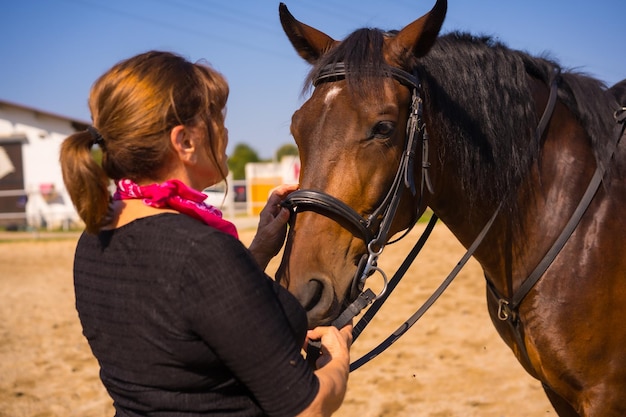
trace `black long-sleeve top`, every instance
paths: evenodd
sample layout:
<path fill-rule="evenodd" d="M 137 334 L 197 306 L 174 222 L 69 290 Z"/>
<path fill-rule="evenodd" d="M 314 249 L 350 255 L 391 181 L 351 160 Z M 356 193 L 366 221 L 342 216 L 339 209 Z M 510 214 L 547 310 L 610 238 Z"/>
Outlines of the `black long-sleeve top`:
<path fill-rule="evenodd" d="M 77 246 L 74 267 L 76 305 L 84 333 L 100 366 L 100 376 L 114 403 L 117 417 L 136 416 L 293 416 L 308 406 L 319 390 L 319 382 L 299 353 L 307 329 L 306 314 L 296 299 L 262 272 L 243 244 L 236 239 L 184 215 L 165 213 L 136 220 L 120 228 L 95 235 L 82 234 Z"/>

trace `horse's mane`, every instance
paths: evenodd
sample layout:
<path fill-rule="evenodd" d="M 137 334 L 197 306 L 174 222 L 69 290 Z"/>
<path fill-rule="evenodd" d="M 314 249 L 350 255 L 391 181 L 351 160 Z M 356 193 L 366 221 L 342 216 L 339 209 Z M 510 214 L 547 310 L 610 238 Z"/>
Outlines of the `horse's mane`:
<path fill-rule="evenodd" d="M 555 71 L 560 71 L 558 82 L 559 99 L 569 108 L 589 134 L 597 160 L 603 162 L 607 159 L 615 104 L 601 82 L 583 74 L 564 70 L 555 62 L 545 57 L 533 57 L 526 53 L 511 49 L 489 37 L 481 37 L 455 32 L 440 37 L 427 55 L 409 64 L 407 70 L 416 72 L 422 80 L 427 123 L 436 125 L 444 147 L 439 152 L 455 152 L 460 162 L 457 174 L 464 182 L 465 192 L 472 198 L 493 198 L 501 201 L 528 172 L 532 161 L 540 156 L 540 144 L 534 136 L 538 120 L 527 79 L 529 75 L 549 85 Z M 308 83 L 316 79 L 322 68 L 329 64 L 343 62 L 348 69 L 346 81 L 353 94 L 363 97 L 381 90 L 383 77 L 387 75 L 382 50 L 384 38 L 395 34 L 374 29 L 359 29 L 320 58 L 309 74 Z"/>
<path fill-rule="evenodd" d="M 609 90 L 608 90 L 610 94 L 612 94 L 618 102 L 620 106 L 626 106 L 626 79 L 625 79 L 613 85 Z"/>
<path fill-rule="evenodd" d="M 319 76 L 322 69 L 332 64 L 341 63 L 345 64 L 347 73 L 346 80 L 350 92 L 357 97 L 366 97 L 371 94 L 377 94 L 383 87 L 382 78 L 389 76 L 388 66 L 383 57 L 383 44 L 385 36 L 393 36 L 393 34 L 383 32 L 377 29 L 364 28 L 356 30 L 337 46 L 326 53 L 315 63 L 308 76 L 305 83 L 305 88 L 310 87 Z"/>

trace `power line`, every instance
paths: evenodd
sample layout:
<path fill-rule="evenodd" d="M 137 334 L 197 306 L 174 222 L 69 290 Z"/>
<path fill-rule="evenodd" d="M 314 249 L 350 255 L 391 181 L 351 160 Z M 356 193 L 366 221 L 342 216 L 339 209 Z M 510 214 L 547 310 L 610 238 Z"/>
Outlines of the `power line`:
<path fill-rule="evenodd" d="M 283 36 L 278 23 L 278 18 L 276 18 L 276 25 L 263 24 L 258 18 L 258 16 L 241 9 L 227 6 L 222 2 L 218 3 L 214 2 L 208 3 L 206 2 L 190 4 L 189 1 L 181 0 L 152 0 L 171 5 L 182 5 L 188 11 L 195 11 L 211 18 L 220 16 L 226 20 L 249 27 L 253 27 L 258 30 L 273 36 Z M 210 3 L 210 9 L 201 6 L 206 6 Z"/>
<path fill-rule="evenodd" d="M 108 13 L 141 22 L 159 28 L 166 28 L 181 33 L 185 33 L 205 39 L 209 39 L 218 41 L 222 43 L 253 52 L 266 54 L 283 59 L 294 59 L 286 52 L 278 52 L 277 50 L 237 40 L 236 38 L 224 36 L 223 35 L 194 29 L 188 26 L 184 26 L 173 24 L 169 21 L 151 18 L 146 16 L 133 13 L 106 5 L 85 0 L 64 0 L 71 3 L 77 3 L 87 7 L 99 9 Z M 264 32 L 276 35 L 267 30 L 267 28 L 261 28 Z M 235 21 L 231 17 L 226 20 Z"/>

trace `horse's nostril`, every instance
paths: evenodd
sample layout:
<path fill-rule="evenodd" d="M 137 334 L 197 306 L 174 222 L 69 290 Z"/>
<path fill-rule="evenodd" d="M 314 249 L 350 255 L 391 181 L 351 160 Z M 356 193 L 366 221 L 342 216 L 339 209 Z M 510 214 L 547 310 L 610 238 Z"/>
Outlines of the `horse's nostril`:
<path fill-rule="evenodd" d="M 311 296 L 304 306 L 305 310 L 308 311 L 312 310 L 320 301 L 323 295 L 324 285 L 319 280 L 313 279 L 309 281 L 310 292 Z"/>

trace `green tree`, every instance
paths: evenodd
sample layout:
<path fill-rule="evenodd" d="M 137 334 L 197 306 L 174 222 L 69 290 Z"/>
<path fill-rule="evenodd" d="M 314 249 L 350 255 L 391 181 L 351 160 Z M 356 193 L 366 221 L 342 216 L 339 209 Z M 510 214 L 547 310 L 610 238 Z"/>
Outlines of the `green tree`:
<path fill-rule="evenodd" d="M 285 156 L 299 156 L 299 152 L 297 146 L 293 144 L 283 144 L 276 152 L 276 160 L 279 161 Z"/>
<path fill-rule="evenodd" d="M 245 179 L 245 166 L 247 163 L 258 162 L 260 161 L 259 157 L 256 151 L 247 144 L 237 144 L 234 149 L 228 161 L 229 170 L 232 172 L 234 180 L 238 180 Z"/>

